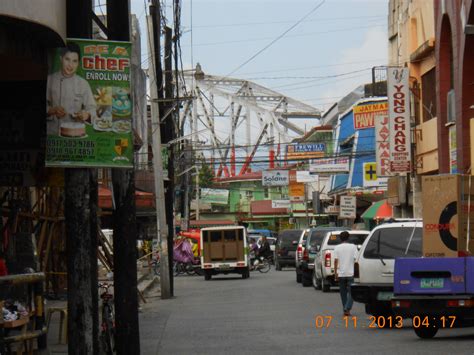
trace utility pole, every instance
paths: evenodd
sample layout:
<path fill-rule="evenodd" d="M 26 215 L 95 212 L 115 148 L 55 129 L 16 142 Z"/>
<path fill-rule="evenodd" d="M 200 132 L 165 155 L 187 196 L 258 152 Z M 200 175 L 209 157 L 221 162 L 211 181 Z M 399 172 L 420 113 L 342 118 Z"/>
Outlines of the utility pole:
<path fill-rule="evenodd" d="M 87 354 L 98 353 L 98 336 L 97 287 L 97 261 L 96 257 L 97 245 L 93 243 L 97 239 L 90 234 L 95 229 L 92 225 L 97 217 L 92 215 L 97 210 L 93 205 L 97 198 L 92 195 L 97 192 L 97 188 L 91 189 L 90 178 L 90 170 L 83 168 L 66 168 L 65 173 L 65 213 L 66 227 L 68 302 L 68 354 Z M 67 34 L 68 38 L 92 38 L 92 0 L 84 0 L 78 1 L 68 0 L 66 4 L 66 14 Z"/>
<path fill-rule="evenodd" d="M 164 61 L 165 67 L 165 88 L 166 108 L 165 113 L 167 116 L 164 121 L 164 128 L 162 131 L 162 142 L 166 144 L 175 138 L 175 129 L 174 125 L 175 115 L 177 111 L 178 101 L 174 101 L 173 90 L 172 60 L 171 44 L 172 46 L 172 31 L 170 27 L 165 27 Z M 174 144 L 170 144 L 168 147 L 168 181 L 165 195 L 167 203 L 166 206 L 166 220 L 168 227 L 168 250 L 173 250 L 174 232 L 174 192 L 175 188 L 174 179 Z M 170 295 L 174 296 L 174 281 L 172 268 L 169 268 L 170 290 Z M 173 265 L 173 253 L 169 251 L 168 255 L 169 265 Z"/>
<path fill-rule="evenodd" d="M 155 187 L 155 206 L 157 213 L 157 231 L 160 242 L 160 261 L 161 277 L 160 282 L 162 299 L 166 299 L 171 298 L 169 257 L 168 240 L 168 228 L 166 224 L 166 217 L 165 196 L 163 178 L 163 162 L 161 152 L 161 113 L 163 110 L 161 103 L 163 99 L 163 76 L 161 63 L 160 48 L 161 21 L 159 5 L 158 1 L 154 0 L 150 6 L 150 16 L 153 26 L 153 48 L 150 49 L 154 57 L 152 63 L 150 74 L 150 92 L 153 100 L 151 104 L 152 128 L 153 160 Z"/>
<path fill-rule="evenodd" d="M 200 194 L 199 188 L 200 190 L 199 183 L 199 170 L 196 165 L 195 168 L 196 166 L 196 220 L 199 220 L 200 218 L 200 208 L 199 203 L 200 205 L 200 201 L 199 192 Z"/>
<path fill-rule="evenodd" d="M 117 169 L 112 169 L 112 178 L 115 207 L 113 214 L 114 231 L 113 235 L 114 257 L 114 283 L 115 329 L 115 341 L 117 354 L 140 354 L 140 347 L 138 313 L 137 266 L 137 251 L 136 247 L 137 235 L 135 198 L 134 169 Z M 129 21 L 130 15 L 129 0 L 108 0 L 107 5 L 108 40 L 130 41 L 130 25 Z"/>

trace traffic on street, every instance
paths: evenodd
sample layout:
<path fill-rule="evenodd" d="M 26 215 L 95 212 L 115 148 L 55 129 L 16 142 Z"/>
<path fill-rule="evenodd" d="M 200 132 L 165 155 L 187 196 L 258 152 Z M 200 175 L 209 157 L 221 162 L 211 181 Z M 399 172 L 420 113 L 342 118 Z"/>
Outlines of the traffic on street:
<path fill-rule="evenodd" d="M 474 328 L 449 329 L 450 320 L 446 322 L 446 329 L 441 329 L 434 342 L 420 339 L 414 334 L 411 320 L 385 317 L 375 319 L 366 314 L 363 304 L 355 302 L 350 317 L 343 316 L 338 289 L 333 286 L 327 294 L 311 287 L 302 287 L 295 279 L 295 268 L 286 268 L 277 272 L 273 267 L 269 273 L 251 273 L 250 278 L 243 280 L 239 275 L 220 275 L 207 282 L 200 276 L 185 276 L 176 278 L 176 298 L 169 300 L 155 299 L 143 308 L 140 319 L 142 350 L 144 354 L 184 354 L 188 353 L 205 354 L 302 354 L 315 353 L 356 354 L 378 353 L 397 354 L 441 354 L 445 353 L 472 354 L 472 344 L 474 340 Z"/>

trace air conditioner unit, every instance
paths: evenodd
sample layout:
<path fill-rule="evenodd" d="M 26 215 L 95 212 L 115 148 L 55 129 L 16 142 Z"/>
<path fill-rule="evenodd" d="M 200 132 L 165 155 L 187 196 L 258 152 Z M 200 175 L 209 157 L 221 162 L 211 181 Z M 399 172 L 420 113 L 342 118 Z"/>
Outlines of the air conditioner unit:
<path fill-rule="evenodd" d="M 448 91 L 447 96 L 447 123 L 456 123 L 456 119 L 455 100 L 455 93 L 454 89 L 452 89 Z"/>

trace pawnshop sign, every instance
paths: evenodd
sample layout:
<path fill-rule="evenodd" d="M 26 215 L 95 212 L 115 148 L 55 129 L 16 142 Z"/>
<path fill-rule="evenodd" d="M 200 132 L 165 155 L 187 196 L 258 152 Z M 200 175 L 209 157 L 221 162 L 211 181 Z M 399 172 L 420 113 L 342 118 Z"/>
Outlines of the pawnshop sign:
<path fill-rule="evenodd" d="M 411 147 L 410 124 L 410 109 L 409 86 L 409 72 L 408 68 L 388 68 L 387 82 L 388 88 L 389 119 L 390 121 L 390 169 L 391 173 L 406 173 L 411 171 Z"/>

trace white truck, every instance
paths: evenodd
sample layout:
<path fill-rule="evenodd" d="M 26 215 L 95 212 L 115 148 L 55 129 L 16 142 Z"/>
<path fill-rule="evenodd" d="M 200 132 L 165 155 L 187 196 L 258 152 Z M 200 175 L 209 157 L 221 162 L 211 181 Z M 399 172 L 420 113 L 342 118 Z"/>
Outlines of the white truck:
<path fill-rule="evenodd" d="M 241 226 L 227 226 L 225 227 L 213 227 L 201 229 L 201 267 L 204 273 L 205 280 L 210 280 L 213 275 L 235 273 L 242 275 L 243 280 L 250 276 L 250 263 L 248 249 L 247 236 L 246 229 Z"/>

